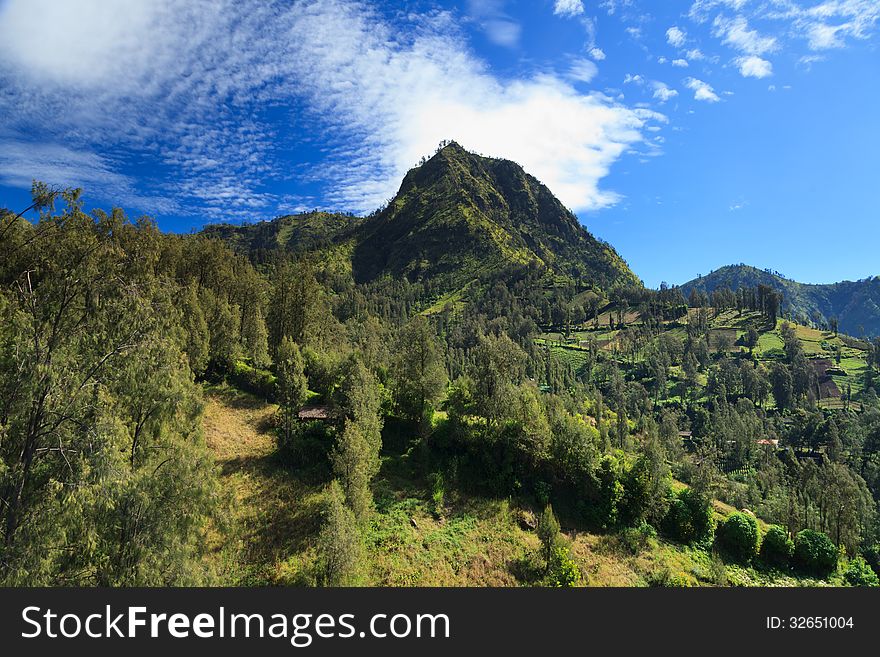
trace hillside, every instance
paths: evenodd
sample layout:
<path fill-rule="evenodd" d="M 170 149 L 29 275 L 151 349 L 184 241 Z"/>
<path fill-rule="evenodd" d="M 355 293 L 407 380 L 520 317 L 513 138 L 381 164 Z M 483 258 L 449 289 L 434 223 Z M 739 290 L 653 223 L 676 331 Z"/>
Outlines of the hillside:
<path fill-rule="evenodd" d="M 590 283 L 605 289 L 616 283 L 639 284 L 638 279 L 612 247 L 593 237 L 545 186 L 513 162 L 479 156 L 452 142 L 406 175 L 397 194 L 383 210 L 365 219 L 346 215 L 317 212 L 281 217 L 272 221 L 246 225 L 210 225 L 202 233 L 225 240 L 234 250 L 259 260 L 259 251 L 278 249 L 295 253 L 315 251 L 333 244 L 349 244 L 352 248 L 352 270 L 358 284 L 386 277 L 406 277 L 409 281 L 433 282 L 437 290 L 452 291 L 462 288 L 475 278 L 487 278 L 512 266 L 537 266 L 555 278 Z"/>
<path fill-rule="evenodd" d="M 366 536 L 367 560 L 363 584 L 374 586 L 531 586 L 541 583 L 542 569 L 537 555 L 540 544 L 536 532 L 522 521 L 535 513 L 532 500 L 481 497 L 450 489 L 439 516 L 431 501 L 430 486 L 420 474 L 415 450 L 385 449 L 382 458 L 382 468 L 373 487 L 378 509 Z M 226 489 L 231 495 L 230 518 L 207 556 L 210 567 L 229 585 L 314 585 L 317 556 L 315 546 L 325 494 L 321 481 L 285 467 L 275 459 L 275 437 L 266 421 L 278 407 L 230 387 L 209 387 L 203 425 Z M 605 535 L 586 531 L 563 518 L 563 531 L 586 586 L 761 586 L 824 585 L 824 581 L 795 577 L 791 573 L 727 563 L 707 551 L 670 542 L 634 529 Z M 730 506 L 715 500 L 714 513 L 719 522 L 735 510 Z"/>
<path fill-rule="evenodd" d="M 880 278 L 875 277 L 858 281 L 846 281 L 830 284 L 805 284 L 790 280 L 764 270 L 745 265 L 732 265 L 723 267 L 706 276 L 695 279 L 681 286 L 686 297 L 694 289 L 702 290 L 709 294 L 716 289 L 725 287 L 735 290 L 742 287 L 770 286 L 783 294 L 783 313 L 804 324 L 815 323 L 826 326 L 832 318 L 837 317 L 841 331 L 856 336 L 880 336 Z"/>

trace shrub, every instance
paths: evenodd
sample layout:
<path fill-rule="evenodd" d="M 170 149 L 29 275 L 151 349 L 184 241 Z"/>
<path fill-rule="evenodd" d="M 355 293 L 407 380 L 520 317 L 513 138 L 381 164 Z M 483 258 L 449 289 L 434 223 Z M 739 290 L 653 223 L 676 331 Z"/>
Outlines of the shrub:
<path fill-rule="evenodd" d="M 672 502 L 662 524 L 663 531 L 671 539 L 685 544 L 705 542 L 711 539 L 714 527 L 711 503 L 707 497 L 688 488 L 680 491 Z"/>
<path fill-rule="evenodd" d="M 560 587 L 571 587 L 577 585 L 581 579 L 581 574 L 578 566 L 572 558 L 569 548 L 564 545 L 557 543 L 553 549 L 547 577 L 549 586 Z"/>
<path fill-rule="evenodd" d="M 256 368 L 242 361 L 237 361 L 233 366 L 228 376 L 232 384 L 241 390 L 246 391 L 270 401 L 275 401 L 276 383 L 276 377 L 269 371 Z"/>
<path fill-rule="evenodd" d="M 719 527 L 716 533 L 716 543 L 723 552 L 740 563 L 747 564 L 758 554 L 760 535 L 757 522 L 754 516 L 746 513 L 737 512 L 730 515 Z"/>
<path fill-rule="evenodd" d="M 851 586 L 866 587 L 875 587 L 880 585 L 877 575 L 863 557 L 857 557 L 850 561 L 843 575 L 845 581 Z"/>
<path fill-rule="evenodd" d="M 810 574 L 824 578 L 831 574 L 836 568 L 838 556 L 838 549 L 826 534 L 809 529 L 805 529 L 797 534 L 794 544 L 794 562 L 798 569 L 805 573 Z"/>
<path fill-rule="evenodd" d="M 760 550 L 760 557 L 762 561 L 768 565 L 786 569 L 790 564 L 794 550 L 794 543 L 790 537 L 786 529 L 778 525 L 774 525 L 769 527 L 763 539 Z"/>
<path fill-rule="evenodd" d="M 555 553 L 555 549 L 558 545 L 560 529 L 560 525 L 553 512 L 552 506 L 548 504 L 545 509 L 539 520 L 537 528 L 537 534 L 542 544 L 542 552 L 548 571 L 552 568 L 553 557 Z"/>
<path fill-rule="evenodd" d="M 628 551 L 634 555 L 638 554 L 649 547 L 651 539 L 656 538 L 656 530 L 649 524 L 644 522 L 638 526 L 623 529 L 620 533 L 620 539 L 621 543 Z"/>

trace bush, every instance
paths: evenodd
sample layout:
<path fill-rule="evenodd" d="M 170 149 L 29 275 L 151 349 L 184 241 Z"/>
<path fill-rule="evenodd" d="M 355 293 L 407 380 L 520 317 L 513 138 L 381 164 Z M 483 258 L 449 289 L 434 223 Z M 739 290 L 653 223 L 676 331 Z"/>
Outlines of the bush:
<path fill-rule="evenodd" d="M 758 554 L 760 536 L 757 522 L 754 516 L 744 513 L 738 512 L 730 515 L 719 527 L 716 534 L 716 543 L 724 553 L 740 563 L 747 564 Z"/>
<path fill-rule="evenodd" d="M 843 575 L 845 581 L 851 586 L 864 587 L 877 587 L 880 583 L 876 574 L 864 558 L 857 557 L 850 561 Z"/>
<path fill-rule="evenodd" d="M 656 531 L 650 524 L 643 522 L 639 526 L 622 529 L 619 536 L 621 543 L 631 554 L 635 555 L 647 549 L 650 545 L 651 539 L 656 538 Z"/>
<path fill-rule="evenodd" d="M 777 524 L 769 527 L 763 539 L 760 550 L 760 557 L 763 562 L 768 565 L 780 568 L 786 568 L 790 566 L 791 561 L 794 550 L 794 543 L 785 529 Z"/>
<path fill-rule="evenodd" d="M 242 361 L 237 361 L 228 376 L 231 383 L 239 389 L 253 394 L 263 398 L 269 401 L 275 401 L 276 383 L 276 378 L 270 371 L 255 368 L 248 364 Z"/>
<path fill-rule="evenodd" d="M 577 585 L 581 579 L 580 569 L 574 561 L 571 556 L 569 548 L 561 544 L 557 544 L 553 549 L 547 576 L 548 584 L 555 587 L 572 587 Z"/>
<path fill-rule="evenodd" d="M 826 578 L 836 569 L 838 556 L 838 549 L 826 534 L 809 529 L 805 529 L 797 534 L 794 544 L 794 562 L 797 568 L 804 573 Z"/>
<path fill-rule="evenodd" d="M 706 542 L 712 538 L 714 526 L 712 507 L 708 498 L 696 492 L 692 489 L 688 488 L 680 491 L 672 502 L 662 524 L 663 532 L 671 539 L 685 544 Z"/>

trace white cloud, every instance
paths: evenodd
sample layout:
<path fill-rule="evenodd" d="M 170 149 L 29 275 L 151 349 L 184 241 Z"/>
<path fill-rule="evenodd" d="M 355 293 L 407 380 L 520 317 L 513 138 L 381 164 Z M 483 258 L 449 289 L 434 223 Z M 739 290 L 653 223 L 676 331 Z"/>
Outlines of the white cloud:
<path fill-rule="evenodd" d="M 773 72 L 772 68 L 772 64 L 768 61 L 756 56 L 737 57 L 734 61 L 743 77 L 754 77 L 759 79 L 771 76 Z"/>
<path fill-rule="evenodd" d="M 672 61 L 672 65 L 676 67 L 685 68 L 686 68 L 690 65 L 686 59 L 676 59 Z"/>
<path fill-rule="evenodd" d="M 676 26 L 672 26 L 666 32 L 666 37 L 669 44 L 674 47 L 679 48 L 683 46 L 686 41 L 686 35 L 684 31 Z"/>
<path fill-rule="evenodd" d="M 701 80 L 692 77 L 684 79 L 684 85 L 695 92 L 694 98 L 699 101 L 714 103 L 720 101 L 719 97 L 714 91 L 711 85 Z"/>
<path fill-rule="evenodd" d="M 606 59 L 606 55 L 604 51 L 597 47 L 592 47 L 589 52 L 590 56 L 597 61 L 602 61 Z"/>
<path fill-rule="evenodd" d="M 687 59 L 691 61 L 698 61 L 705 60 L 706 57 L 699 48 L 688 50 L 685 54 Z"/>
<path fill-rule="evenodd" d="M 718 16 L 713 23 L 715 35 L 722 38 L 723 43 L 747 55 L 763 55 L 778 49 L 776 37 L 761 36 L 756 30 L 749 29 L 748 22 L 744 17 L 740 16 L 730 19 Z"/>
<path fill-rule="evenodd" d="M 678 95 L 678 91 L 668 87 L 665 83 L 659 82 L 653 82 L 652 85 L 654 89 L 653 97 L 661 103 L 664 103 Z"/>
<path fill-rule="evenodd" d="M 584 13 L 584 6 L 582 0 L 555 0 L 554 10 L 554 14 L 563 17 L 573 17 Z"/>
<path fill-rule="evenodd" d="M 644 84 L 645 80 L 640 74 L 631 74 L 627 73 L 624 78 L 623 83 L 626 84 L 638 84 L 636 85 Z"/>
<path fill-rule="evenodd" d="M 0 112 L 4 117 L 0 154 L 24 135 L 40 135 L 66 149 L 38 159 L 15 182 L 29 185 L 31 176 L 56 182 L 79 170 L 84 184 L 110 188 L 132 186 L 122 162 L 95 153 L 128 152 L 152 165 L 157 181 L 138 180 L 131 193 L 150 198 L 161 191 L 171 203 L 198 204 L 209 218 L 265 217 L 290 200 L 266 193 L 266 180 L 315 183 L 327 204 L 343 210 L 369 211 L 393 195 L 407 169 L 447 138 L 484 154 L 516 160 L 550 187 L 572 209 L 589 210 L 615 203 L 617 196 L 599 185 L 616 160 L 644 140 L 643 129 L 666 118 L 646 109 L 630 108 L 597 92 L 579 92 L 563 75 L 545 74 L 517 80 L 499 79 L 472 53 L 452 13 L 396 15 L 393 19 L 349 0 L 305 0 L 285 6 L 222 0 L 158 0 L 150 5 L 134 0 L 84 0 L 60 22 L 42 20 L 71 4 L 60 0 L 7 0 L 0 8 Z M 20 159 L 5 155 L 1 173 L 8 180 Z M 289 117 L 290 129 L 267 117 L 266 111 Z M 32 42 L 35 25 L 40 25 L 39 48 Z"/>

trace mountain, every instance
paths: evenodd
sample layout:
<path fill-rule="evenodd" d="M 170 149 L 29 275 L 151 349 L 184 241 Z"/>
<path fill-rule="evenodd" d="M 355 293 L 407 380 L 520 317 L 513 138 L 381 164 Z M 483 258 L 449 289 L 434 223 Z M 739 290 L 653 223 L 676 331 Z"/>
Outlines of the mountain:
<path fill-rule="evenodd" d="M 706 276 L 699 277 L 682 285 L 682 290 L 687 297 L 694 288 L 710 293 L 717 288 L 727 287 L 733 290 L 743 287 L 754 287 L 760 284 L 770 286 L 783 294 L 783 312 L 804 323 L 815 321 L 826 323 L 833 317 L 838 318 L 840 331 L 856 336 L 880 336 L 880 276 L 857 281 L 846 281 L 830 284 L 806 284 L 787 279 L 775 273 L 745 265 L 733 265 L 723 267 Z"/>
<path fill-rule="evenodd" d="M 512 264 L 538 264 L 563 277 L 589 280 L 605 288 L 619 282 L 638 284 L 638 280 L 614 249 L 593 237 L 544 185 L 512 161 L 484 157 L 468 152 L 452 141 L 429 160 L 406 175 L 396 196 L 385 209 L 366 222 L 361 229 L 362 238 L 355 249 L 353 263 L 356 277 L 363 282 L 383 275 L 406 276 L 412 280 L 438 277 L 458 287 L 478 275 L 502 269 Z"/>
<path fill-rule="evenodd" d="M 351 246 L 352 271 L 357 282 L 368 282 L 383 277 L 406 277 L 412 281 L 433 281 L 439 288 L 451 290 L 463 287 L 474 279 L 500 272 L 514 265 L 537 265 L 556 278 L 588 281 L 606 289 L 616 283 L 642 285 L 615 250 L 589 233 L 547 188 L 512 161 L 477 156 L 451 141 L 426 162 L 406 173 L 398 192 L 385 208 L 366 218 L 318 212 L 281 217 L 272 221 L 240 226 L 212 224 L 202 232 L 223 239 L 241 253 L 280 248 L 296 252 L 316 250 L 332 244 Z"/>

